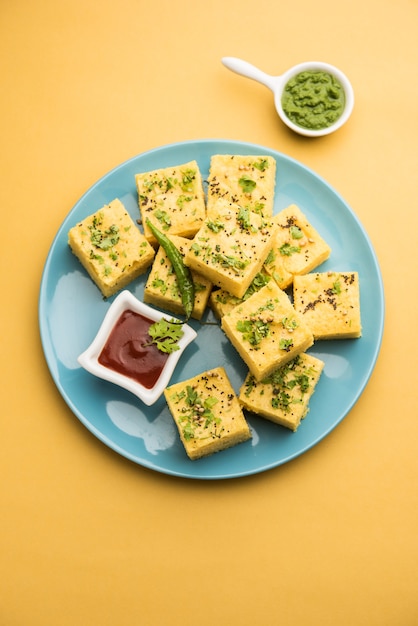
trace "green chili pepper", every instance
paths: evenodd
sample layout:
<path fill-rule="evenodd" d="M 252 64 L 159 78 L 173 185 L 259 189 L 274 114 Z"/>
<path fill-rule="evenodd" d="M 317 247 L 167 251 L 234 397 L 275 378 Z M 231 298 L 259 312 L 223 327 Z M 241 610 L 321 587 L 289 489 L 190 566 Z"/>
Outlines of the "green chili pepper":
<path fill-rule="evenodd" d="M 166 253 L 168 258 L 172 265 L 177 279 L 182 300 L 182 304 L 186 314 L 186 323 L 191 316 L 194 307 L 195 293 L 194 284 L 190 270 L 184 263 L 182 255 L 171 240 L 164 234 L 155 227 L 147 217 L 146 223 L 159 244 L 162 246 Z"/>

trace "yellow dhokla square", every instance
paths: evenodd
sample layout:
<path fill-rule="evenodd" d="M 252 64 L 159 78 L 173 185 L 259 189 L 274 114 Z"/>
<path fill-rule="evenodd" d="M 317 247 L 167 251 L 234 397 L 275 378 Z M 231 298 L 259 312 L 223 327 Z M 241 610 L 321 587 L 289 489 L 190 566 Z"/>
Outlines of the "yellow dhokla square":
<path fill-rule="evenodd" d="M 314 273 L 303 276 L 295 276 L 293 286 L 294 307 L 305 321 L 312 331 L 315 339 L 335 339 L 356 338 L 361 336 L 361 323 L 359 277 L 357 272 L 336 272 Z"/>
<path fill-rule="evenodd" d="M 208 214 L 210 213 L 214 205 L 219 198 L 223 198 L 232 203 L 239 204 L 251 210 L 270 217 L 273 213 L 276 172 L 276 160 L 270 156 L 214 155 L 211 160 L 208 182 L 207 203 Z"/>
<path fill-rule="evenodd" d="M 73 253 L 79 260 L 105 297 L 109 297 L 126 286 L 145 271 L 153 261 L 155 254 L 153 247 L 149 244 L 134 222 L 121 202 L 116 199 L 93 214 L 87 217 L 71 229 L 68 234 L 68 243 Z"/>
<path fill-rule="evenodd" d="M 306 417 L 309 410 L 309 402 L 324 367 L 324 362 L 314 356 L 302 353 L 261 381 L 257 381 L 252 374 L 248 374 L 240 390 L 239 400 L 243 408 L 273 422 L 290 429 L 296 431 L 302 419 Z"/>
<path fill-rule="evenodd" d="M 205 276 L 215 285 L 240 298 L 242 297 L 261 268 L 271 248 L 273 238 L 278 227 L 271 220 L 240 206 L 231 204 L 225 200 L 219 200 L 206 220 L 195 236 L 191 247 L 185 258 L 185 263 L 192 269 Z"/>
<path fill-rule="evenodd" d="M 233 308 L 246 300 L 254 293 L 266 285 L 271 279 L 271 277 L 263 272 L 259 272 L 255 277 L 242 298 L 239 298 L 222 289 L 213 290 L 210 295 L 209 302 L 211 308 L 218 319 L 221 319 L 226 314 L 230 312 Z"/>
<path fill-rule="evenodd" d="M 287 288 L 293 281 L 294 276 L 308 273 L 318 266 L 330 256 L 331 250 L 329 246 L 312 225 L 296 204 L 292 204 L 272 218 L 279 226 L 271 252 L 265 264 L 265 269 L 271 274 L 282 289 Z"/>
<path fill-rule="evenodd" d="M 164 393 L 169 408 L 178 429 L 180 437 L 189 458 L 194 460 L 234 446 L 251 438 L 251 432 L 245 418 L 238 400 L 225 371 L 221 366 L 213 370 L 205 372 L 185 381 L 169 386 Z"/>
<path fill-rule="evenodd" d="M 144 302 L 149 303 L 178 315 L 184 314 L 184 309 L 182 304 L 181 295 L 177 278 L 172 265 L 164 249 L 160 246 L 155 257 L 144 291 Z M 212 287 L 211 282 L 196 272 L 191 271 L 195 289 L 195 301 L 192 313 L 192 317 L 200 320 L 206 308 Z M 169 238 L 183 256 L 189 249 L 191 244 L 191 240 L 170 234 Z"/>
<path fill-rule="evenodd" d="M 193 160 L 184 164 L 136 174 L 135 178 L 138 195 L 138 200 L 145 237 L 154 247 L 158 244 L 146 223 L 147 218 L 160 230 L 169 235 L 173 234 L 190 238 L 197 232 L 206 216 L 205 200 L 201 175 L 197 162 Z"/>
<path fill-rule="evenodd" d="M 259 291 L 255 293 L 247 300 L 222 317 L 221 325 L 226 335 L 239 353 L 256 380 L 261 380 L 302 352 L 306 351 L 313 343 L 312 333 L 301 315 L 295 311 L 286 293 L 279 288 L 275 282 L 271 281 Z"/>

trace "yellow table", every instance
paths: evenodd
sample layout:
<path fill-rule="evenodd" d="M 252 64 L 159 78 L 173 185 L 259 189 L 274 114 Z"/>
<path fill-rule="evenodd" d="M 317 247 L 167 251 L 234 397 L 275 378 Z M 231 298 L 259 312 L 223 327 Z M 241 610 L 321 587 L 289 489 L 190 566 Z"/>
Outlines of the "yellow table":
<path fill-rule="evenodd" d="M 1 119 L 2 297 L 1 525 L 0 622 L 5 626 L 144 625 L 335 626 L 412 626 L 418 623 L 417 445 L 418 431 L 416 390 L 417 346 L 416 232 L 418 228 L 416 201 L 418 118 L 417 43 L 418 5 L 411 1 L 387 2 L 354 0 L 344 8 L 330 1 L 288 3 L 214 0 L 210 3 L 67 0 L 8 0 L 0 6 Z M 233 480 L 198 481 L 172 477 L 138 466 L 102 444 L 75 417 L 56 389 L 45 361 L 39 334 L 37 307 L 42 270 L 55 233 L 79 197 L 105 173 L 135 155 L 161 145 L 205 138 L 221 138 L 261 144 L 292 157 L 318 173 L 347 200 L 370 236 L 382 270 L 386 300 L 386 324 L 380 355 L 368 385 L 352 411 L 325 440 L 297 459 L 269 471 Z M 226 55 L 242 57 L 274 75 L 303 60 L 323 60 L 342 68 L 352 81 L 357 99 L 352 117 L 339 132 L 316 141 L 288 132 L 277 118 L 269 89 L 226 71 L 219 60 Z"/>

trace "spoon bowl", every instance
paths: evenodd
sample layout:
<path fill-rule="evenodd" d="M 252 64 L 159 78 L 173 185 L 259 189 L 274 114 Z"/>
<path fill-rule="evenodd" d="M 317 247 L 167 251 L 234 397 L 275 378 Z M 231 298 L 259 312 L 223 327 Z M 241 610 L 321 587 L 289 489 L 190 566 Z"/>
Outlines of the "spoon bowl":
<path fill-rule="evenodd" d="M 223 57 L 222 62 L 224 66 L 236 73 L 256 81 L 266 86 L 273 92 L 275 105 L 276 110 L 280 118 L 290 129 L 299 134 L 311 137 L 317 137 L 327 135 L 339 129 L 349 118 L 352 112 L 354 104 L 354 93 L 351 83 L 343 72 L 334 66 L 323 62 L 306 62 L 298 64 L 294 66 L 281 75 L 275 76 L 268 74 L 251 64 L 241 59 L 234 57 Z M 283 109 L 282 102 L 283 92 L 288 82 L 297 75 L 309 71 L 320 71 L 328 73 L 339 81 L 343 88 L 345 96 L 345 102 L 343 112 L 332 125 L 318 129 L 314 129 L 306 128 L 294 123 L 286 114 Z"/>

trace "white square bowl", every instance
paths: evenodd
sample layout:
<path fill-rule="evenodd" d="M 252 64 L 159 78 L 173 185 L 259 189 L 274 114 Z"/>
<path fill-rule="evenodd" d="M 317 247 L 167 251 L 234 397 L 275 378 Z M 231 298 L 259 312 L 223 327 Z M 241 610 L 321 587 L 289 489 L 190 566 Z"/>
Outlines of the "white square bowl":
<path fill-rule="evenodd" d="M 114 300 L 106 314 L 96 336 L 90 346 L 77 358 L 78 362 L 85 370 L 98 377 L 126 389 L 135 395 L 148 406 L 154 404 L 162 394 L 169 382 L 177 364 L 185 349 L 198 335 L 188 324 L 182 324 L 183 335 L 178 343 L 179 349 L 169 354 L 167 360 L 157 381 L 153 387 L 149 389 L 129 377 L 100 364 L 98 360 L 110 334 L 121 315 L 127 310 L 131 310 L 155 322 L 159 321 L 164 318 L 177 320 L 173 316 L 164 314 L 148 306 L 136 298 L 128 290 L 124 290 Z"/>

